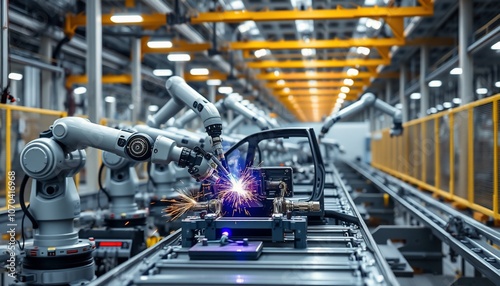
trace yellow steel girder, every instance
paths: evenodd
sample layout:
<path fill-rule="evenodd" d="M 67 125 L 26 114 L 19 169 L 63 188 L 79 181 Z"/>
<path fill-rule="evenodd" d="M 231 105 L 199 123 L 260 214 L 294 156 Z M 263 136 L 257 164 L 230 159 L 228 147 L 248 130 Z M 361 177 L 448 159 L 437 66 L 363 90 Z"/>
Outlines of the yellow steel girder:
<path fill-rule="evenodd" d="M 335 104 L 338 97 L 337 95 L 322 95 L 316 96 L 316 101 L 311 101 L 311 96 L 307 95 L 309 96 L 293 96 L 290 100 L 290 96 L 279 96 L 279 98 L 283 101 L 288 101 L 292 103 L 297 102 L 295 103 L 310 102 L 316 102 L 322 104 L 327 104 L 332 103 L 333 105 Z M 352 95 L 347 96 L 344 100 L 348 101 L 352 101 L 357 99 L 356 95 L 352 94 Z"/>
<path fill-rule="evenodd" d="M 236 11 L 212 12 L 200 13 L 190 18 L 190 24 L 198 24 L 212 22 L 226 22 L 263 21 L 283 21 L 306 20 L 322 20 L 345 19 L 349 19 L 365 17 L 377 18 L 386 17 L 402 17 L 425 16 L 433 16 L 433 4 L 428 6 L 408 7 L 366 7 L 346 8 L 339 6 L 335 9 L 331 9 L 313 10 L 314 9 L 302 10 L 258 11 Z"/>
<path fill-rule="evenodd" d="M 272 93 L 277 96 L 286 96 L 291 95 L 295 96 L 302 95 L 328 95 L 335 96 L 339 94 L 341 92 L 340 89 L 318 89 L 315 91 L 311 91 L 308 89 L 292 89 L 288 92 L 286 92 L 282 90 L 276 90 Z M 353 89 L 351 89 L 353 93 L 354 92 L 361 91 L 361 89 L 357 88 Z"/>
<path fill-rule="evenodd" d="M 275 50 L 282 49 L 303 49 L 307 48 L 314 49 L 324 49 L 345 48 L 349 48 L 358 46 L 371 47 L 381 47 L 400 45 L 406 44 L 404 38 L 400 39 L 392 38 L 354 38 L 352 39 L 331 39 L 327 40 L 293 41 L 257 41 L 235 42 L 231 42 L 226 45 L 229 50 L 243 50 L 248 49 L 252 50 L 265 49 Z"/>
<path fill-rule="evenodd" d="M 132 80 L 132 76 L 129 74 L 122 74 L 120 75 L 103 75 L 102 78 L 102 83 L 105 84 L 131 84 Z M 88 83 L 88 79 L 87 75 L 70 75 L 66 77 L 66 82 L 65 84 L 67 88 L 71 88 L 74 84 L 84 84 Z"/>
<path fill-rule="evenodd" d="M 321 68 L 338 67 L 361 66 L 370 66 L 387 65 L 391 63 L 390 59 L 347 59 L 343 60 L 321 60 L 299 61 L 275 61 L 271 60 L 258 62 L 250 62 L 246 64 L 250 68 L 280 68 L 284 69 L 289 68 Z"/>
<path fill-rule="evenodd" d="M 199 24 L 211 22 L 227 22 L 262 21 L 283 21 L 306 20 L 320 20 L 349 19 L 365 17 L 378 18 L 384 18 L 393 29 L 396 25 L 392 19 L 404 17 L 423 16 L 433 16 L 433 0 L 419 0 L 422 6 L 414 7 L 366 7 L 346 8 L 339 6 L 335 9 L 330 9 L 316 10 L 310 9 L 306 10 L 260 11 L 223 11 L 199 13 L 190 17 L 189 23 L 194 24 Z M 156 29 L 167 24 L 167 14 L 155 13 L 153 14 L 142 14 L 143 21 L 134 23 L 115 23 L 111 20 L 112 14 L 102 14 L 102 25 L 114 25 L 141 26 L 147 29 Z M 65 34 L 72 37 L 77 27 L 86 25 L 86 16 L 83 14 L 67 14 L 65 18 Z M 397 37 L 400 34 L 395 33 Z M 390 24 L 391 20 L 394 23 Z"/>
<path fill-rule="evenodd" d="M 363 72 L 359 72 L 357 76 L 351 76 L 344 72 L 317 72 L 313 73 L 303 72 L 296 72 L 292 73 L 280 73 L 278 76 L 273 73 L 269 73 L 257 74 L 255 78 L 262 80 L 272 80 L 274 81 L 282 79 L 285 80 L 317 80 L 340 79 L 351 78 L 355 79 L 359 78 L 368 79 L 373 77 L 377 77 L 378 75 L 377 73 Z"/>
<path fill-rule="evenodd" d="M 265 87 L 270 88 L 276 89 L 288 87 L 289 88 L 319 88 L 338 87 L 347 86 L 342 82 L 344 81 L 318 81 L 314 82 L 304 81 L 296 81 L 292 82 L 285 82 L 285 83 L 281 85 L 275 82 L 276 83 L 267 83 Z M 369 84 L 367 83 L 369 82 L 359 81 L 354 81 L 354 83 L 352 86 L 362 87 Z"/>

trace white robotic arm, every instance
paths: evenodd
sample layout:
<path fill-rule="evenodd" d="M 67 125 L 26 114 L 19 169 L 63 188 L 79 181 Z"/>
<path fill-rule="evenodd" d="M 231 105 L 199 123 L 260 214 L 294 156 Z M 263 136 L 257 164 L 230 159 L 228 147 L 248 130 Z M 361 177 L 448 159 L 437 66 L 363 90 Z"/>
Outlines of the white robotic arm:
<path fill-rule="evenodd" d="M 348 106 L 342 109 L 338 112 L 327 117 L 323 126 L 322 127 L 319 137 L 322 138 L 329 130 L 335 123 L 343 118 L 348 117 L 368 107 L 373 106 L 381 111 L 390 115 L 393 117 L 393 122 L 394 124 L 391 130 L 391 136 L 397 136 L 401 135 L 403 131 L 402 122 L 402 115 L 400 110 L 394 107 L 393 107 L 379 99 L 372 93 L 365 93 L 359 100 Z"/>

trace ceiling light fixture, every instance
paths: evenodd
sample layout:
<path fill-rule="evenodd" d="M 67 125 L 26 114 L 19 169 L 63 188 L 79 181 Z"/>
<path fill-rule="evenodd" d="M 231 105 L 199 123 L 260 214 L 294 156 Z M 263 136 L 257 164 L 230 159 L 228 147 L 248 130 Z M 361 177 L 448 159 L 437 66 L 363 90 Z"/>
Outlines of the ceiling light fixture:
<path fill-rule="evenodd" d="M 116 14 L 112 16 L 111 15 L 110 20 L 114 23 L 138 23 L 143 22 L 143 18 L 141 15 L 135 14 Z"/>
<path fill-rule="evenodd" d="M 105 102 L 109 103 L 113 103 L 116 102 L 116 98 L 113 96 L 107 96 L 104 98 Z"/>
<path fill-rule="evenodd" d="M 496 87 L 500 88 L 500 81 L 496 81 L 498 82 L 495 82 L 495 87 Z"/>
<path fill-rule="evenodd" d="M 442 84 L 443 83 L 439 80 L 433 80 L 429 82 L 428 85 L 430 87 L 440 87 Z"/>
<path fill-rule="evenodd" d="M 421 94 L 419 93 L 412 93 L 410 96 L 411 99 L 416 100 L 420 99 L 421 98 Z"/>
<path fill-rule="evenodd" d="M 344 82 L 343 80 L 344 85 L 351 86 L 355 83 L 354 82 L 352 79 L 344 79 Z"/>
<path fill-rule="evenodd" d="M 79 87 L 75 88 L 73 92 L 74 94 L 78 94 L 78 95 L 86 93 L 87 90 L 86 87 L 80 86 L 82 87 Z"/>
<path fill-rule="evenodd" d="M 191 59 L 190 55 L 188 54 L 169 54 L 167 57 L 168 60 L 174 62 L 181 62 L 190 61 Z"/>
<path fill-rule="evenodd" d="M 285 85 L 286 82 L 282 79 L 281 79 L 277 81 L 277 84 L 283 86 L 281 85 Z"/>
<path fill-rule="evenodd" d="M 344 103 L 344 99 L 338 98 L 337 98 L 336 102 L 341 104 Z"/>
<path fill-rule="evenodd" d="M 346 94 L 344 93 L 339 93 L 338 97 L 344 99 L 346 98 Z"/>
<path fill-rule="evenodd" d="M 350 92 L 350 88 L 345 86 L 344 86 L 340 88 L 340 90 L 342 93 L 346 93 L 346 94 Z"/>
<path fill-rule="evenodd" d="M 159 109 L 158 105 L 151 105 L 148 107 L 148 111 L 149 111 L 153 113 L 158 111 Z"/>
<path fill-rule="evenodd" d="M 275 70 L 274 73 L 275 76 L 279 76 L 280 74 L 281 73 L 277 70 Z"/>
<path fill-rule="evenodd" d="M 222 82 L 221 80 L 217 79 L 210 79 L 206 81 L 207 85 L 212 86 L 217 86 L 221 84 Z"/>
<path fill-rule="evenodd" d="M 147 46 L 150 48 L 171 48 L 173 45 L 171 41 L 164 40 L 162 41 L 158 40 L 156 41 L 148 41 Z"/>
<path fill-rule="evenodd" d="M 462 69 L 458 67 L 454 68 L 450 71 L 450 75 L 458 75 L 462 74 Z"/>
<path fill-rule="evenodd" d="M 367 19 L 366 22 L 366 27 L 375 29 L 376 30 L 380 29 L 382 25 L 382 23 L 380 21 L 372 19 Z"/>
<path fill-rule="evenodd" d="M 229 86 L 222 86 L 218 88 L 218 92 L 222 94 L 229 94 L 233 92 L 233 88 Z"/>
<path fill-rule="evenodd" d="M 313 49 L 305 48 L 300 50 L 302 51 L 301 52 L 302 56 L 306 57 L 311 56 L 314 54 L 314 50 Z"/>
<path fill-rule="evenodd" d="M 316 88 L 309 88 L 309 92 L 312 93 L 317 93 L 318 91 L 318 89 Z"/>
<path fill-rule="evenodd" d="M 193 68 L 190 70 L 190 74 L 193 75 L 207 75 L 209 74 L 209 70 L 206 68 Z"/>
<path fill-rule="evenodd" d="M 451 108 L 452 107 L 452 103 L 450 102 L 444 102 L 443 105 L 444 108 L 447 109 Z"/>
<path fill-rule="evenodd" d="M 491 46 L 491 49 L 494 50 L 500 50 L 500 41 Z"/>
<path fill-rule="evenodd" d="M 254 53 L 255 57 L 260 58 L 267 55 L 267 50 L 265 49 L 258 49 L 260 50 L 256 50 Z"/>
<path fill-rule="evenodd" d="M 488 89 L 486 88 L 477 88 L 476 91 L 477 94 L 482 95 L 486 94 L 488 93 Z"/>
<path fill-rule="evenodd" d="M 173 71 L 169 69 L 156 69 L 152 71 L 155 76 L 171 76 L 173 75 Z"/>
<path fill-rule="evenodd" d="M 454 104 L 459 105 L 463 102 L 462 101 L 461 98 L 453 98 L 452 101 Z"/>
<path fill-rule="evenodd" d="M 357 53 L 363 55 L 368 56 L 370 53 L 370 48 L 366 47 L 358 47 L 356 50 Z"/>
<path fill-rule="evenodd" d="M 404 106 L 400 103 L 397 103 L 395 106 L 395 108 L 400 109 L 404 108 L 402 107 Z"/>
<path fill-rule="evenodd" d="M 357 69 L 353 68 L 349 68 L 347 71 L 347 75 L 350 76 L 356 76 L 360 73 L 359 72 Z"/>
<path fill-rule="evenodd" d="M 290 92 L 290 88 L 286 87 L 282 90 L 286 93 L 289 93 Z"/>
<path fill-rule="evenodd" d="M 315 80 L 309 80 L 308 83 L 309 86 L 316 86 L 317 85 L 317 81 Z"/>
<path fill-rule="evenodd" d="M 19 73 L 9 73 L 8 78 L 12 80 L 21 80 L 23 77 L 23 75 Z"/>

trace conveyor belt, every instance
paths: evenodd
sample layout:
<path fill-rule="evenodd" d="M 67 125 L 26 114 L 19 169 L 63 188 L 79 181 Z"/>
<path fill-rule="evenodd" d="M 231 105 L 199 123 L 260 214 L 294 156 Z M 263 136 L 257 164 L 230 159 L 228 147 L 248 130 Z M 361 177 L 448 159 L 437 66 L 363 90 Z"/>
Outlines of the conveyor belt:
<path fill-rule="evenodd" d="M 459 255 L 472 265 L 487 278 L 497 285 L 500 285 L 500 251 L 493 246 L 500 245 L 500 233 L 493 229 L 478 222 L 466 215 L 434 199 L 428 195 L 401 181 L 393 177 L 364 164 L 349 162 L 345 163 L 374 184 L 382 191 L 390 195 L 392 199 L 422 223 L 431 229 L 433 234 L 447 244 Z"/>
<path fill-rule="evenodd" d="M 239 261 L 223 260 L 189 260 L 188 249 L 178 246 L 181 230 L 174 233 L 155 246 L 140 254 L 94 281 L 91 285 L 231 285 L 239 284 L 250 285 L 399 285 L 388 265 L 376 245 L 349 196 L 337 170 L 333 170 L 332 174 L 328 176 L 327 182 L 330 187 L 325 188 L 325 204 L 328 208 L 358 219 L 359 225 L 349 224 L 329 218 L 329 225 L 308 225 L 307 249 L 295 249 L 292 242 L 274 243 L 265 240 L 262 254 L 258 260 Z"/>

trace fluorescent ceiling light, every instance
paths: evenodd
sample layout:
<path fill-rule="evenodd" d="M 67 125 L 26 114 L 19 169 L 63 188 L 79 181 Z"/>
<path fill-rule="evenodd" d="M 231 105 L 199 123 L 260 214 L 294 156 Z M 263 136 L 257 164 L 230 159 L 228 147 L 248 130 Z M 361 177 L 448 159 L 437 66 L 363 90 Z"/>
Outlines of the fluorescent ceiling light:
<path fill-rule="evenodd" d="M 430 81 L 428 84 L 429 87 L 440 87 L 442 84 L 443 83 L 439 80 L 432 80 L 434 81 Z"/>
<path fill-rule="evenodd" d="M 500 81 L 496 81 L 498 82 L 495 82 L 495 87 L 499 87 L 500 89 Z"/>
<path fill-rule="evenodd" d="M 282 79 L 281 79 L 277 81 L 277 84 L 283 86 L 281 85 L 285 85 L 286 82 Z"/>
<path fill-rule="evenodd" d="M 311 56 L 316 52 L 313 49 L 305 48 L 300 50 L 302 51 L 301 52 L 302 56 L 307 57 L 307 56 Z"/>
<path fill-rule="evenodd" d="M 338 97 L 344 99 L 346 98 L 346 94 L 344 93 L 339 93 Z"/>
<path fill-rule="evenodd" d="M 348 86 L 352 86 L 354 83 L 355 82 L 351 79 L 344 79 L 343 83 Z"/>
<path fill-rule="evenodd" d="M 148 41 L 147 46 L 150 48 L 171 48 L 173 45 L 171 41 L 167 41 L 167 40 L 162 41 L 158 40 L 159 41 Z"/>
<path fill-rule="evenodd" d="M 286 87 L 282 90 L 286 93 L 289 93 L 290 91 L 291 90 L 287 87 Z"/>
<path fill-rule="evenodd" d="M 404 108 L 402 107 L 404 106 L 400 103 L 399 103 L 395 105 L 395 108 L 400 109 Z"/>
<path fill-rule="evenodd" d="M 453 98 L 452 101 L 453 103 L 458 105 L 461 104 L 462 101 L 461 98 Z"/>
<path fill-rule="evenodd" d="M 209 74 L 209 70 L 206 68 L 193 68 L 190 70 L 190 74 L 193 75 L 207 75 Z"/>
<path fill-rule="evenodd" d="M 8 78 L 12 80 L 21 80 L 23 77 L 23 75 L 19 73 L 9 73 Z"/>
<path fill-rule="evenodd" d="M 280 74 L 281 73 L 277 70 L 275 70 L 274 73 L 275 76 L 279 76 Z"/>
<path fill-rule="evenodd" d="M 346 93 L 346 94 L 350 92 L 350 88 L 345 86 L 344 86 L 340 88 L 340 90 L 342 93 Z"/>
<path fill-rule="evenodd" d="M 349 68 L 347 71 L 347 75 L 350 76 L 356 76 L 360 73 L 359 72 L 357 69 L 353 68 Z"/>
<path fill-rule="evenodd" d="M 318 101 L 318 97 L 316 96 L 311 96 L 310 98 L 312 102 L 317 102 Z"/>
<path fill-rule="evenodd" d="M 104 98 L 105 102 L 112 103 L 116 102 L 116 98 L 112 96 L 107 96 Z"/>
<path fill-rule="evenodd" d="M 344 103 L 344 99 L 341 98 L 337 98 L 337 102 L 336 100 L 337 103 L 342 103 L 340 104 Z"/>
<path fill-rule="evenodd" d="M 232 1 L 230 4 L 232 8 L 232 9 L 237 10 L 244 10 L 245 8 L 244 3 L 240 0 L 235 0 L 237 1 Z"/>
<path fill-rule="evenodd" d="M 317 81 L 315 80 L 309 80 L 308 83 L 309 86 L 316 86 L 317 85 Z"/>
<path fill-rule="evenodd" d="M 221 84 L 222 83 L 221 80 L 217 79 L 210 79 L 206 81 L 207 85 L 212 86 L 217 86 Z"/>
<path fill-rule="evenodd" d="M 412 93 L 410 96 L 411 99 L 416 100 L 420 99 L 421 98 L 421 94 L 419 93 Z"/>
<path fill-rule="evenodd" d="M 293 100 L 294 98 L 294 96 L 293 95 L 289 95 L 288 98 L 289 100 Z"/>
<path fill-rule="evenodd" d="M 440 111 L 444 110 L 444 107 L 443 106 L 439 104 L 439 105 L 436 106 L 436 108 L 439 112 Z"/>
<path fill-rule="evenodd" d="M 173 71 L 169 69 L 156 69 L 152 71 L 155 76 L 171 76 L 173 75 Z"/>
<path fill-rule="evenodd" d="M 87 90 L 86 87 L 82 87 L 84 86 L 75 88 L 73 92 L 75 93 L 73 94 L 82 94 L 86 93 Z"/>
<path fill-rule="evenodd" d="M 310 88 L 309 91 L 311 93 L 317 93 L 318 91 L 318 89 L 316 88 Z"/>
<path fill-rule="evenodd" d="M 189 54 L 169 54 L 167 57 L 168 60 L 173 62 L 177 62 L 190 61 L 191 58 Z"/>
<path fill-rule="evenodd" d="M 480 95 L 483 95 L 488 93 L 488 89 L 486 88 L 478 88 L 477 90 L 476 88 L 476 93 Z"/>
<path fill-rule="evenodd" d="M 451 108 L 452 107 L 452 103 L 450 102 L 444 102 L 443 105 L 444 108 L 447 109 Z"/>
<path fill-rule="evenodd" d="M 437 113 L 438 112 L 437 108 L 433 107 L 429 109 L 430 113 L 433 114 Z"/>
<path fill-rule="evenodd" d="M 450 71 L 450 75 L 458 75 L 462 74 L 462 69 L 458 67 L 454 68 Z"/>
<path fill-rule="evenodd" d="M 134 109 L 134 105 L 133 104 L 129 104 L 128 108 L 132 110 Z"/>
<path fill-rule="evenodd" d="M 380 21 L 372 19 L 367 19 L 366 22 L 366 27 L 375 29 L 376 30 L 380 29 L 382 25 L 382 23 Z"/>
<path fill-rule="evenodd" d="M 157 112 L 159 109 L 160 108 L 156 105 L 150 105 L 148 108 L 149 111 L 152 112 Z"/>
<path fill-rule="evenodd" d="M 256 50 L 254 53 L 255 57 L 260 58 L 266 55 L 267 55 L 267 50 L 265 49 L 258 49 L 260 50 Z"/>
<path fill-rule="evenodd" d="M 116 14 L 112 16 L 111 15 L 110 19 L 112 22 L 117 23 L 138 23 L 143 22 L 143 19 L 141 15 L 135 14 Z"/>
<path fill-rule="evenodd" d="M 491 46 L 491 49 L 494 50 L 500 50 L 500 41 Z"/>
<path fill-rule="evenodd" d="M 218 92 L 222 94 L 229 94 L 233 92 L 233 88 L 228 86 L 222 86 L 218 88 Z"/>
<path fill-rule="evenodd" d="M 366 56 L 370 54 L 370 49 L 366 47 L 358 47 L 356 50 L 357 53 L 360 54 L 364 55 Z"/>

